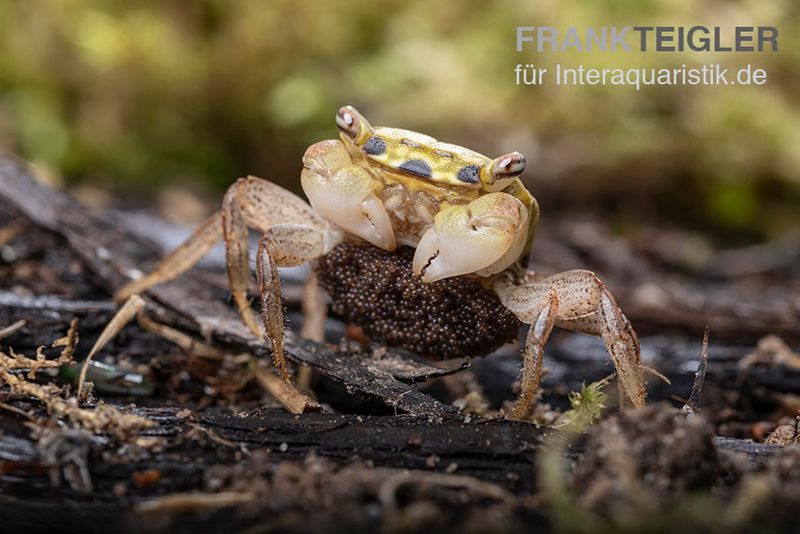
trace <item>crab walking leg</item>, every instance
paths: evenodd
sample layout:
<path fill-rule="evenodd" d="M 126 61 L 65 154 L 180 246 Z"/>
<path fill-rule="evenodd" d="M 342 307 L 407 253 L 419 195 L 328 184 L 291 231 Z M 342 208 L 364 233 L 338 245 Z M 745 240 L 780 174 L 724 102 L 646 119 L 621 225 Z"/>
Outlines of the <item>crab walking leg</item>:
<path fill-rule="evenodd" d="M 222 234 L 222 216 L 220 212 L 216 212 L 203 222 L 187 240 L 172 252 L 150 273 L 128 284 L 119 290 L 114 296 L 115 300 L 119 302 L 125 301 L 132 295 L 141 293 L 158 284 L 174 279 L 197 263 L 219 241 Z"/>
<path fill-rule="evenodd" d="M 318 276 L 315 269 L 311 269 L 309 276 L 303 288 L 301 306 L 303 313 L 303 323 L 300 336 L 305 339 L 309 339 L 320 343 L 324 341 L 325 331 L 325 324 L 327 317 L 327 307 L 323 291 L 318 282 Z M 312 379 L 312 368 L 302 363 L 297 370 L 297 383 L 303 387 L 309 387 Z"/>
<path fill-rule="evenodd" d="M 325 333 L 325 322 L 327 318 L 327 307 L 324 293 L 318 282 L 318 276 L 316 270 L 312 269 L 304 285 L 302 294 L 301 305 L 304 319 L 301 334 L 303 338 L 319 342 L 323 342 Z"/>
<path fill-rule="evenodd" d="M 267 230 L 259 243 L 256 268 L 262 307 L 262 316 L 267 336 L 272 343 L 274 363 L 283 379 L 290 382 L 283 348 L 284 318 L 278 267 L 289 267 L 298 265 L 326 254 L 343 239 L 341 231 L 328 225 L 316 226 L 301 224 L 282 224 L 271 227 Z"/>
<path fill-rule="evenodd" d="M 557 325 L 562 328 L 598 335 L 602 336 L 616 369 L 621 401 L 624 407 L 639 407 L 645 405 L 646 391 L 646 386 L 640 363 L 640 350 L 638 338 L 630 322 L 618 306 L 613 296 L 604 286 L 600 296 L 600 308 L 598 312 L 583 317 L 558 321 Z"/>
<path fill-rule="evenodd" d="M 223 201 L 222 213 L 223 219 L 223 233 L 226 249 L 226 262 L 230 289 L 238 310 L 244 322 L 256 336 L 262 336 L 247 295 L 250 275 L 248 228 L 252 228 L 264 233 L 274 224 L 296 223 L 301 224 L 308 223 L 321 227 L 325 225 L 323 220 L 313 212 L 310 206 L 295 195 L 265 180 L 250 176 L 238 180 L 227 192 Z"/>
<path fill-rule="evenodd" d="M 247 224 L 238 195 L 241 188 L 238 182 L 235 186 L 230 188 L 223 199 L 222 215 L 223 219 L 223 235 L 225 243 L 226 263 L 230 290 L 238 311 L 244 322 L 255 336 L 260 337 L 261 333 L 247 295 L 248 283 L 250 276 L 248 230 Z"/>
<path fill-rule="evenodd" d="M 517 401 L 509 416 L 513 420 L 520 420 L 526 415 L 539 389 L 542 376 L 542 364 L 545 344 L 553 328 L 558 309 L 558 298 L 555 291 L 550 291 L 532 322 L 527 335 L 523 355 L 522 383 Z"/>
<path fill-rule="evenodd" d="M 265 180 L 250 176 L 239 180 L 236 187 L 238 203 L 250 227 L 266 234 L 272 225 L 280 223 L 301 223 L 320 228 L 331 234 L 330 225 L 307 203 L 295 195 Z M 321 341 L 324 334 L 324 325 L 327 311 L 321 290 L 316 282 L 316 273 L 312 271 L 304 288 L 302 303 L 304 321 L 301 337 Z M 299 384 L 303 386 L 308 385 L 311 379 L 309 366 L 300 366 L 297 378 Z M 249 259 L 243 263 L 249 266 Z"/>
<path fill-rule="evenodd" d="M 542 302 L 549 298 L 550 292 L 555 292 L 557 299 L 557 311 L 553 318 L 557 326 L 602 337 L 617 371 L 621 402 L 627 407 L 637 407 L 645 404 L 645 382 L 640 366 L 640 357 L 638 340 L 629 321 L 623 314 L 603 282 L 591 271 L 575 270 L 561 273 L 528 284 L 516 285 L 507 277 L 500 277 L 495 283 L 494 288 L 502 302 L 522 321 L 528 324 L 535 324 L 543 307 Z"/>
<path fill-rule="evenodd" d="M 240 179 L 227 190 L 223 203 L 223 209 L 210 217 L 197 229 L 191 237 L 170 254 L 150 273 L 122 288 L 114 297 L 118 300 L 124 300 L 133 294 L 140 293 L 158 284 L 174 279 L 197 263 L 220 239 L 224 237 L 230 288 L 240 314 L 244 322 L 255 335 L 260 337 L 261 333 L 246 296 L 249 276 L 249 250 L 246 230 L 250 227 L 264 234 L 274 224 L 291 223 L 306 223 L 327 228 L 327 223 L 301 198 L 264 179 L 250 176 Z"/>

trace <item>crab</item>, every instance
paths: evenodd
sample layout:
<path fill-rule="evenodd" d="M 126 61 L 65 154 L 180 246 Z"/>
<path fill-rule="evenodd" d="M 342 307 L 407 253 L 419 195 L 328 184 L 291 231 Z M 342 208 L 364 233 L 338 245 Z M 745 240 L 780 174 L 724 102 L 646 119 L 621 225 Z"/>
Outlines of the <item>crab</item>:
<path fill-rule="evenodd" d="M 445 280 L 467 280 L 469 291 L 487 293 L 522 323 L 530 325 L 524 345 L 520 392 L 507 417 L 520 420 L 528 413 L 540 388 L 544 347 L 554 326 L 602 337 L 616 369 L 621 406 L 642 407 L 646 394 L 637 335 L 604 283 L 590 270 L 572 270 L 545 277 L 526 271 L 522 264 L 529 252 L 539 216 L 539 206 L 519 177 L 527 165 L 522 153 L 512 152 L 493 159 L 463 147 L 449 144 L 417 132 L 387 127 L 374 127 L 353 106 L 343 106 L 336 115 L 339 139 L 318 141 L 305 151 L 300 181 L 308 202 L 277 185 L 256 177 L 241 178 L 226 191 L 221 210 L 213 215 L 150 273 L 123 287 L 117 295 L 120 300 L 178 276 L 199 261 L 220 239 L 224 239 L 229 286 L 240 316 L 255 336 L 264 336 L 272 345 L 275 366 L 284 380 L 291 381 L 283 349 L 284 320 L 278 267 L 290 267 L 323 259 L 338 247 L 354 243 L 377 248 L 383 254 L 397 254 L 399 249 L 406 250 L 415 284 L 433 285 Z M 256 269 L 262 312 L 263 334 L 247 294 L 250 275 L 248 229 L 262 233 L 257 250 Z M 464 293 L 460 301 L 467 303 L 474 297 Z M 368 306 L 382 306 L 367 297 Z M 360 276 L 377 276 L 362 270 Z"/>

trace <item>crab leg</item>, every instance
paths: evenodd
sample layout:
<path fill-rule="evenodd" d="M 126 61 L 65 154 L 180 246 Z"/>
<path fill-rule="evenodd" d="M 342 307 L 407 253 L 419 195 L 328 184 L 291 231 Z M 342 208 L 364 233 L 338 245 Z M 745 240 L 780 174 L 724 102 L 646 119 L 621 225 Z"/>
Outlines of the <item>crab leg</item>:
<path fill-rule="evenodd" d="M 197 263 L 223 237 L 226 249 L 226 261 L 231 292 L 243 321 L 256 336 L 262 336 L 247 296 L 249 274 L 248 228 L 264 234 L 260 248 L 277 257 L 271 263 L 259 258 L 263 265 L 289 266 L 298 264 L 328 252 L 342 239 L 341 231 L 331 225 L 299 197 L 266 180 L 250 176 L 239 180 L 228 189 L 224 198 L 222 210 L 209 217 L 191 237 L 162 261 L 153 272 L 127 285 L 116 294 L 116 299 L 121 299 L 177 277 Z M 282 345 L 283 315 L 279 293 L 276 301 L 274 296 L 263 301 L 270 306 L 265 312 L 267 333 L 275 348 L 276 365 L 284 378 L 288 378 Z M 262 287 L 281 287 L 276 272 L 265 267 L 258 275 Z"/>
<path fill-rule="evenodd" d="M 174 279 L 194 265 L 207 254 L 210 250 L 220 239 L 222 232 L 222 217 L 220 212 L 216 212 L 203 222 L 187 240 L 167 256 L 151 273 L 131 282 L 116 292 L 114 299 L 119 302 L 125 301 L 131 296 L 142 292 L 158 284 Z"/>
<path fill-rule="evenodd" d="M 227 192 L 223 201 L 223 224 L 229 282 L 232 295 L 243 320 L 255 335 L 261 335 L 247 295 L 248 282 L 250 276 L 248 227 L 263 233 L 268 232 L 273 225 L 291 223 L 308 224 L 323 231 L 329 226 L 310 206 L 295 195 L 267 181 L 254 177 L 239 179 Z"/>
<path fill-rule="evenodd" d="M 541 302 L 541 306 L 530 326 L 523 351 L 523 358 L 522 381 L 519 396 L 509 417 L 514 420 L 520 420 L 525 416 L 538 391 L 541 381 L 544 346 L 551 333 L 558 310 L 558 298 L 555 291 L 550 291 L 545 299 Z"/>
<path fill-rule="evenodd" d="M 303 323 L 300 334 L 302 338 L 322 343 L 325 338 L 325 326 L 328 311 L 324 293 L 319 284 L 318 277 L 315 269 L 311 269 L 307 280 L 303 287 L 301 306 L 303 314 Z M 302 363 L 298 368 L 296 377 L 299 386 L 306 388 L 310 386 L 312 378 L 312 367 Z"/>
<path fill-rule="evenodd" d="M 262 317 L 268 337 L 272 343 L 275 366 L 285 380 L 289 380 L 283 348 L 284 318 L 280 282 L 277 268 L 295 266 L 324 255 L 341 240 L 341 232 L 335 229 L 317 227 L 301 224 L 283 224 L 270 227 L 260 241 L 257 256 L 257 275 L 262 306 Z"/>
<path fill-rule="evenodd" d="M 494 288 L 502 302 L 522 321 L 531 325 L 525 348 L 525 358 L 523 372 L 523 386 L 516 404 L 510 416 L 513 420 L 523 418 L 538 391 L 541 378 L 541 360 L 543 349 L 553 324 L 560 327 L 602 337 L 616 368 L 621 402 L 628 407 L 644 406 L 646 393 L 645 382 L 641 369 L 638 339 L 630 323 L 619 308 L 613 296 L 602 282 L 591 271 L 576 270 L 560 273 L 528 284 L 516 285 L 507 277 L 501 277 L 495 283 Z"/>
<path fill-rule="evenodd" d="M 248 283 L 250 275 L 248 229 L 239 195 L 242 188 L 237 181 L 236 186 L 229 188 L 223 200 L 222 214 L 223 222 L 223 237 L 225 242 L 226 262 L 230 290 L 238 311 L 244 322 L 254 335 L 259 336 L 261 335 L 256 319 L 247 296 Z"/>
<path fill-rule="evenodd" d="M 305 339 L 312 340 L 318 342 L 323 342 L 325 337 L 325 322 L 327 318 L 327 305 L 325 299 L 325 295 L 319 284 L 317 272 L 312 269 L 304 286 L 302 295 L 301 306 L 303 313 L 303 325 L 301 331 L 301 336 Z"/>

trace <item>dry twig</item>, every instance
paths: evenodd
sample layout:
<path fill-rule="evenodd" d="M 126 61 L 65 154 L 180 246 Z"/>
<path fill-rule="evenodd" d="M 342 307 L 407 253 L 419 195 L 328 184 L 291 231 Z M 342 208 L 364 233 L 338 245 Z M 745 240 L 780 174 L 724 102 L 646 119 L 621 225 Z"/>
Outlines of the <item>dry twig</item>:
<path fill-rule="evenodd" d="M 145 305 L 145 301 L 139 295 L 134 295 L 129 298 L 115 315 L 104 329 L 92 348 L 89 354 L 83 363 L 79 377 L 77 389 L 77 394 L 79 399 L 84 399 L 86 394 L 83 387 L 90 361 L 95 354 L 100 350 L 135 316 Z"/>
<path fill-rule="evenodd" d="M 161 337 L 173 343 L 188 353 L 205 358 L 221 361 L 229 354 L 226 351 L 198 341 L 186 334 L 178 330 L 157 322 L 151 319 L 144 313 L 139 313 L 137 319 L 139 325 L 145 330 Z"/>
<path fill-rule="evenodd" d="M 77 320 L 72 320 L 67 335 L 53 342 L 54 347 L 64 347 L 60 355 L 56 360 L 46 360 L 41 348 L 37 351 L 36 360 L 10 350 L 10 355 L 0 351 L 0 379 L 8 385 L 12 393 L 35 398 L 47 408 L 48 412 L 59 417 L 65 417 L 87 430 L 94 432 L 107 432 L 123 439 L 154 423 L 148 419 L 132 414 L 125 413 L 112 406 L 101 403 L 91 409 L 79 407 L 77 398 L 65 399 L 61 397 L 62 390 L 54 384 L 36 384 L 14 374 L 12 370 L 29 369 L 28 377 L 33 378 L 39 369 L 56 368 L 72 362 L 78 337 L 77 330 Z"/>
<path fill-rule="evenodd" d="M 153 421 L 133 414 L 125 413 L 114 407 L 101 402 L 92 409 L 81 408 L 75 398 L 64 400 L 60 395 L 62 390 L 53 384 L 38 384 L 27 381 L 10 372 L 5 364 L 12 359 L 4 353 L 0 353 L 0 377 L 10 388 L 15 394 L 33 397 L 46 406 L 48 412 L 59 417 L 65 417 L 84 428 L 95 433 L 108 432 L 123 440 L 145 428 L 153 425 Z"/>
<path fill-rule="evenodd" d="M 0 245 L 4 245 L 8 243 L 21 233 L 27 227 L 27 222 L 20 218 L 11 221 L 0 229 Z"/>
<path fill-rule="evenodd" d="M 706 326 L 704 334 L 700 363 L 696 372 L 690 396 L 682 409 L 689 417 L 699 410 L 700 402 L 700 397 L 705 378 L 708 360 L 708 352 L 709 336 L 710 328 Z"/>
<path fill-rule="evenodd" d="M 256 364 L 253 370 L 257 383 L 279 402 L 286 410 L 293 414 L 299 414 L 313 412 L 317 412 L 322 410 L 321 405 L 292 386 L 269 370 L 264 368 L 262 365 Z"/>
<path fill-rule="evenodd" d="M 198 493 L 176 493 L 139 503 L 136 507 L 136 511 L 140 513 L 166 513 L 211 511 L 223 508 L 239 506 L 252 502 L 256 499 L 256 494 L 252 492 L 221 492 L 212 494 Z"/>
<path fill-rule="evenodd" d="M 0 330 L 0 340 L 12 334 L 20 329 L 25 326 L 26 322 L 25 320 L 20 320 Z"/>
<path fill-rule="evenodd" d="M 0 356 L 3 358 L 0 362 L 0 369 L 16 370 L 25 369 L 29 370 L 28 376 L 31 380 L 39 369 L 54 368 L 58 368 L 72 361 L 77 340 L 77 320 L 74 318 L 70 325 L 67 335 L 55 341 L 51 346 L 56 347 L 64 346 L 64 348 L 58 358 L 54 360 L 47 360 L 43 352 L 43 347 L 38 348 L 36 354 L 36 359 L 32 359 L 20 354 L 9 348 L 9 354 L 0 352 Z"/>

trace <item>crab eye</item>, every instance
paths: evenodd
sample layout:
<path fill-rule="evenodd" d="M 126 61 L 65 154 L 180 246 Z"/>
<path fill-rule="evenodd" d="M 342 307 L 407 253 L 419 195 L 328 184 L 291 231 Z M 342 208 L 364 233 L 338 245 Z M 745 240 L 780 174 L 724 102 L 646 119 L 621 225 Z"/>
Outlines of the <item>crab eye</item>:
<path fill-rule="evenodd" d="M 351 138 L 355 139 L 359 132 L 359 113 L 351 106 L 344 106 L 339 109 L 336 118 L 337 125 L 342 132 Z"/>
<path fill-rule="evenodd" d="M 511 152 L 513 153 L 506 154 L 495 159 L 492 164 L 492 174 L 494 179 L 497 180 L 506 178 L 515 177 L 524 171 L 526 164 L 526 159 L 524 155 L 518 152 Z"/>

